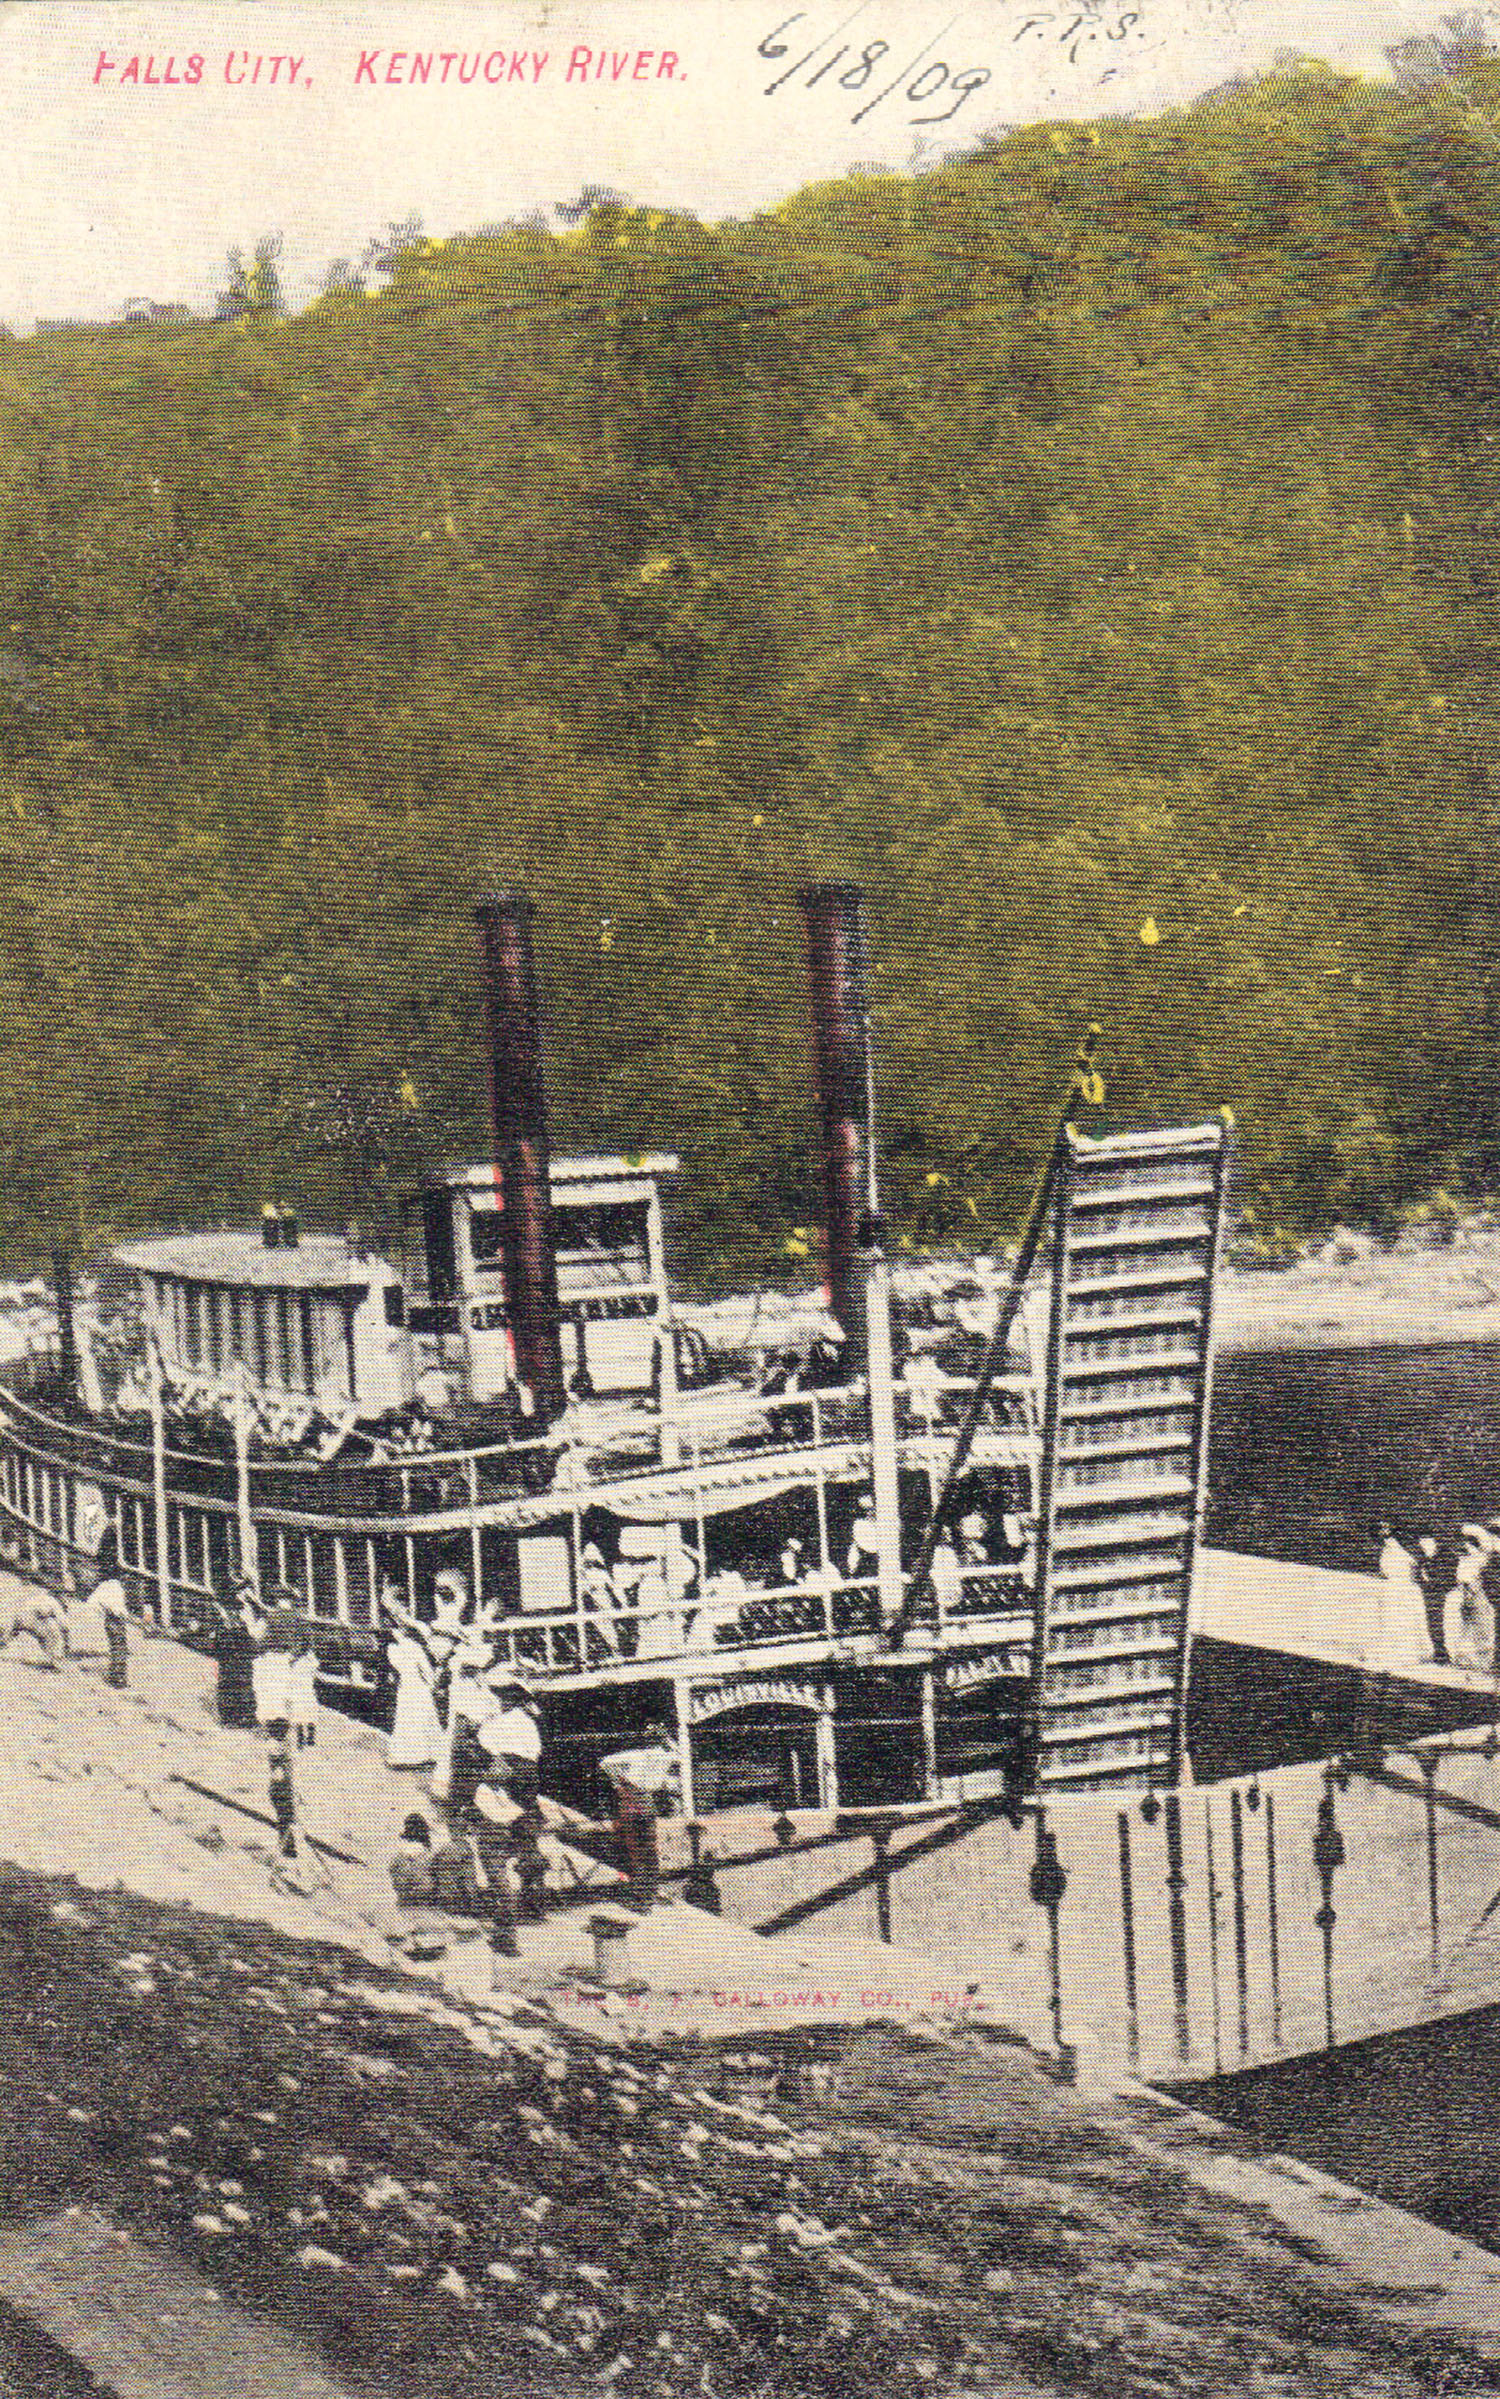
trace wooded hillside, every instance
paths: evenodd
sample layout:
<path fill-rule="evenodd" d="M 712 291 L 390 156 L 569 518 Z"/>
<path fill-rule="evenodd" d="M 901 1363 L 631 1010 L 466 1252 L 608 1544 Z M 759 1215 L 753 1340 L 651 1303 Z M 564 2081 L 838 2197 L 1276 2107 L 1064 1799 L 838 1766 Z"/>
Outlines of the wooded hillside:
<path fill-rule="evenodd" d="M 868 885 L 877 931 L 882 1110 L 896 1224 L 913 1240 L 1000 1235 L 1023 1197 L 1082 1021 L 1103 1023 L 1114 1120 L 1236 1110 L 1247 1199 L 1267 1232 L 1349 1215 L 1380 1223 L 1426 1191 L 1500 1185 L 1496 524 L 1500 503 L 1500 73 L 1485 61 L 1429 88 L 1361 87 L 1308 68 L 1155 121 L 1028 129 L 923 179 L 855 178 L 722 228 L 605 205 L 565 237 L 525 229 L 409 250 L 376 296 L 333 295 L 298 316 L 50 335 L 0 348 L 0 1238 L 12 1252 L 299 1198 L 309 1216 L 380 1215 L 385 1185 L 484 1144 L 485 1053 L 469 900 L 498 881 L 536 897 L 558 1144 L 681 1147 L 690 1258 L 766 1264 L 814 1209 L 799 879 L 848 872 Z"/>

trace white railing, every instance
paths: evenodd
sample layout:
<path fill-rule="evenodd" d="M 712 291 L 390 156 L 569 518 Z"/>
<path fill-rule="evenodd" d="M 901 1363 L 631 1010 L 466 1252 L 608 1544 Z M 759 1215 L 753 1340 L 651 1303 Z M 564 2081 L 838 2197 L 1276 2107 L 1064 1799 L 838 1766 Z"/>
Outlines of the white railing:
<path fill-rule="evenodd" d="M 843 1512 L 866 1445 L 864 1392 L 858 1387 L 769 1393 L 733 1387 L 686 1395 L 669 1419 L 626 1403 L 595 1408 L 543 1440 L 443 1451 L 345 1470 L 308 1459 L 251 1461 L 247 1520 L 232 1460 L 169 1448 L 160 1487 L 149 1446 L 6 1392 L 0 1410 L 0 1548 L 59 1587 L 92 1579 L 92 1546 L 80 1520 L 84 1499 L 97 1488 L 120 1532 L 122 1572 L 139 1603 L 189 1627 L 202 1616 L 250 1539 L 252 1565 L 282 1584 L 318 1629 L 374 1651 L 378 1581 L 393 1572 L 410 1606 L 427 1587 L 437 1543 L 467 1540 L 472 1590 L 481 1595 L 484 1527 L 511 1522 L 519 1485 L 530 1503 L 518 1522 L 568 1528 L 573 1603 L 504 1619 L 501 1638 L 518 1672 L 633 1674 L 652 1661 L 874 1638 L 881 1631 L 874 1579 L 839 1571 L 829 1514 Z M 795 1486 L 816 1511 L 815 1572 L 795 1584 L 748 1566 L 740 1587 L 647 1601 L 629 1589 L 593 1606 L 582 1569 L 585 1512 L 595 1505 L 679 1526 L 699 1565 L 710 1551 L 708 1528 L 730 1492 L 747 1503 Z M 1031 1595 L 1014 1567 L 971 1565 L 926 1597 L 925 1623 L 939 1641 L 973 1639 L 972 1628 L 1029 1609 Z M 900 1394 L 904 1462 L 938 1483 L 945 1427 L 968 1406 L 970 1384 Z M 995 1410 L 1019 1459 L 1033 1447 L 1022 1393 L 1002 1388 Z"/>
<path fill-rule="evenodd" d="M 816 1574 L 802 1583 L 752 1583 L 728 1599 L 716 1593 L 712 1576 L 705 1597 L 693 1590 L 643 1606 L 605 1600 L 503 1620 L 495 1635 L 507 1662 L 523 1673 L 624 1675 L 646 1664 L 784 1647 L 804 1641 L 827 1647 L 877 1636 L 881 1629 L 876 1578 Z M 1032 1593 L 1018 1568 L 987 1565 L 961 1569 L 953 1597 L 937 1594 L 927 1620 L 939 1646 L 979 1632 L 998 1621 L 1029 1617 Z"/>

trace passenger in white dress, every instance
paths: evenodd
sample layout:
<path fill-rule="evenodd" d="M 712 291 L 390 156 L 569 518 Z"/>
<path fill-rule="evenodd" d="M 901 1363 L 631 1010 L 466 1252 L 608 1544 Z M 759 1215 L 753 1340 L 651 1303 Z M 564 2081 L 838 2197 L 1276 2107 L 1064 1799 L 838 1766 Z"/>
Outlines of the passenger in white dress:
<path fill-rule="evenodd" d="M 1385 1525 L 1379 1560 L 1380 1589 L 1377 1655 L 1392 1665 L 1430 1663 L 1432 1654 L 1424 1602 L 1415 1569 L 1415 1558 L 1393 1526 Z"/>
<path fill-rule="evenodd" d="M 276 1722 L 285 1723 L 288 1716 L 288 1685 L 291 1667 L 290 1654 L 277 1638 L 269 1642 L 255 1658 L 252 1670 L 256 1717 L 260 1726 L 265 1729 Z"/>
<path fill-rule="evenodd" d="M 1454 1584 L 1444 1606 L 1444 1637 L 1450 1663 L 1469 1672 L 1489 1673 L 1494 1661 L 1495 1621 L 1484 1586 L 1485 1573 L 1490 1561 L 1490 1538 L 1479 1525 L 1462 1526 L 1463 1549 L 1458 1562 Z"/>
<path fill-rule="evenodd" d="M 444 1740 L 433 1695 L 436 1668 L 424 1644 L 407 1629 L 398 1628 L 390 1642 L 387 1654 L 389 1667 L 396 1680 L 394 1712 L 387 1748 L 387 1765 L 400 1770 L 423 1769 L 435 1763 Z"/>

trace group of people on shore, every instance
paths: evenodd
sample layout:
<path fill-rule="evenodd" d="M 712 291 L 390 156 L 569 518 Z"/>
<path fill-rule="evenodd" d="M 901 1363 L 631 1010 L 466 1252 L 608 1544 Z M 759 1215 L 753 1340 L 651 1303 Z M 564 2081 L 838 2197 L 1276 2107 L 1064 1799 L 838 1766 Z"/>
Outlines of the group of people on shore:
<path fill-rule="evenodd" d="M 1497 1623 L 1500 1619 L 1500 1521 L 1464 1523 L 1453 1535 L 1430 1530 L 1417 1534 L 1392 1521 L 1382 1525 L 1378 1570 L 1381 1583 L 1380 1654 L 1412 1663 L 1434 1663 L 1485 1674 L 1495 1672 Z"/>
<path fill-rule="evenodd" d="M 536 1699 L 503 1657 L 498 1609 L 472 1603 L 465 1578 L 454 1568 L 437 1576 L 431 1619 L 403 1605 L 393 1584 L 382 1589 L 379 1609 L 390 1629 L 388 1664 L 395 1678 L 395 1703 L 387 1762 L 399 1771 L 429 1771 L 429 1790 L 446 1823 L 447 1841 L 432 1854 L 432 1888 L 421 1891 L 424 1902 L 488 1916 L 497 1952 L 516 1954 L 516 1921 L 539 1921 L 545 1909 L 545 1876 L 539 1840 L 543 1825 L 538 1783 L 542 1744 Z M 392 1880 L 404 1905 L 416 1904 L 422 1864 L 403 1849 L 392 1862 Z M 424 1817 L 408 1817 L 404 1841 L 423 1848 Z"/>
<path fill-rule="evenodd" d="M 497 1952 L 516 1955 L 516 1923 L 539 1920 L 547 1905 L 539 1779 L 543 1739 L 537 1701 L 508 1661 L 498 1608 L 473 1601 L 464 1575 L 452 1567 L 438 1574 L 429 1615 L 403 1605 L 395 1585 L 387 1583 L 378 1600 L 395 1698 L 386 1761 L 396 1772 L 425 1774 L 437 1826 L 419 1810 L 409 1811 L 389 1872 L 400 1905 L 484 1917 Z M 221 1726 L 263 1734 L 268 1746 L 268 1790 L 278 1835 L 277 1870 L 310 1880 L 318 1871 L 300 1824 L 294 1756 L 316 1746 L 319 1718 L 317 1650 L 294 1593 L 273 1586 L 263 1593 L 249 1572 L 235 1570 L 204 1627 L 215 1666 L 214 1703 Z M 643 1732 L 638 1745 L 601 1761 L 613 1797 L 615 1849 L 636 1906 L 651 1906 L 660 1880 L 656 1819 L 678 1772 L 675 1746 L 659 1726 Z M 106 1682 L 122 1691 L 128 1684 L 131 1616 L 114 1523 L 103 1525 L 83 1592 L 99 1609 L 107 1644 Z M 0 1648 L 23 1632 L 32 1636 L 46 1667 L 60 1671 L 73 1645 L 68 1594 L 40 1588 L 26 1592 L 0 1636 Z"/>
<path fill-rule="evenodd" d="M 391 1874 L 403 1904 L 453 1905 L 452 1892 L 463 1895 L 463 1911 L 491 1915 L 496 1948 L 509 1951 L 516 1921 L 536 1921 L 545 1907 L 545 1882 L 539 1839 L 544 1823 L 538 1785 L 542 1740 L 537 1700 L 507 1660 L 499 1610 L 472 1601 L 462 1572 L 452 1568 L 438 1574 L 430 1617 L 404 1605 L 393 1585 L 381 1591 L 380 1612 L 389 1630 L 387 1664 L 396 1684 L 387 1763 L 400 1772 L 428 1772 L 430 1793 L 443 1818 L 447 1838 L 435 1848 L 425 1817 L 410 1815 Z M 676 1752 L 661 1728 L 652 1726 L 637 1747 L 602 1759 L 600 1768 L 612 1794 L 614 1847 L 633 1903 L 647 1909 L 655 1899 L 660 1875 L 656 1815 L 677 1774 Z M 519 1888 L 514 1903 L 509 1892 L 511 1865 Z"/>
<path fill-rule="evenodd" d="M 393 1585 L 380 1594 L 396 1691 L 395 1718 L 386 1748 L 391 1767 L 430 1771 L 432 1796 L 446 1823 L 446 1838 L 438 1843 L 420 1812 L 410 1813 L 390 1872 L 401 1905 L 453 1908 L 488 1918 L 496 1949 L 514 1956 L 516 1916 L 540 1917 L 544 1899 L 537 1778 L 542 1743 L 533 1700 L 513 1677 L 497 1674 L 489 1616 L 471 1611 L 461 1575 L 440 1575 L 434 1615 L 427 1621 L 401 1606 Z M 269 1788 L 282 1859 L 311 1868 L 299 1825 L 294 1753 L 315 1746 L 318 1722 L 317 1657 L 311 1631 L 289 1606 L 267 1605 L 249 1573 L 237 1572 L 212 1626 L 218 1717 L 226 1727 L 263 1730 L 269 1746 Z"/>

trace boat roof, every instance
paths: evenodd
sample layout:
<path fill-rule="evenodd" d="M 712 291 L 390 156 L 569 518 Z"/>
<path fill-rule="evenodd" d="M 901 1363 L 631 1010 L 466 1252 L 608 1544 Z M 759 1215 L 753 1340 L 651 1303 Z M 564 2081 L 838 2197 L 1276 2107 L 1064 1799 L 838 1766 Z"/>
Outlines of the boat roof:
<path fill-rule="evenodd" d="M 551 1157 L 549 1164 L 549 1179 L 555 1194 L 592 1185 L 628 1185 L 644 1192 L 658 1181 L 680 1172 L 680 1159 L 677 1153 L 648 1152 L 629 1155 L 600 1153 Z M 427 1188 L 481 1189 L 493 1193 L 496 1168 L 491 1160 L 478 1163 L 440 1170 L 427 1178 Z"/>
<path fill-rule="evenodd" d="M 268 1248 L 258 1230 L 243 1229 L 156 1236 L 121 1245 L 112 1254 L 119 1264 L 138 1273 L 179 1280 L 231 1286 L 286 1290 L 367 1291 L 374 1280 L 392 1280 L 395 1270 L 376 1253 L 358 1253 L 343 1235 L 303 1233 L 294 1247 Z"/>

